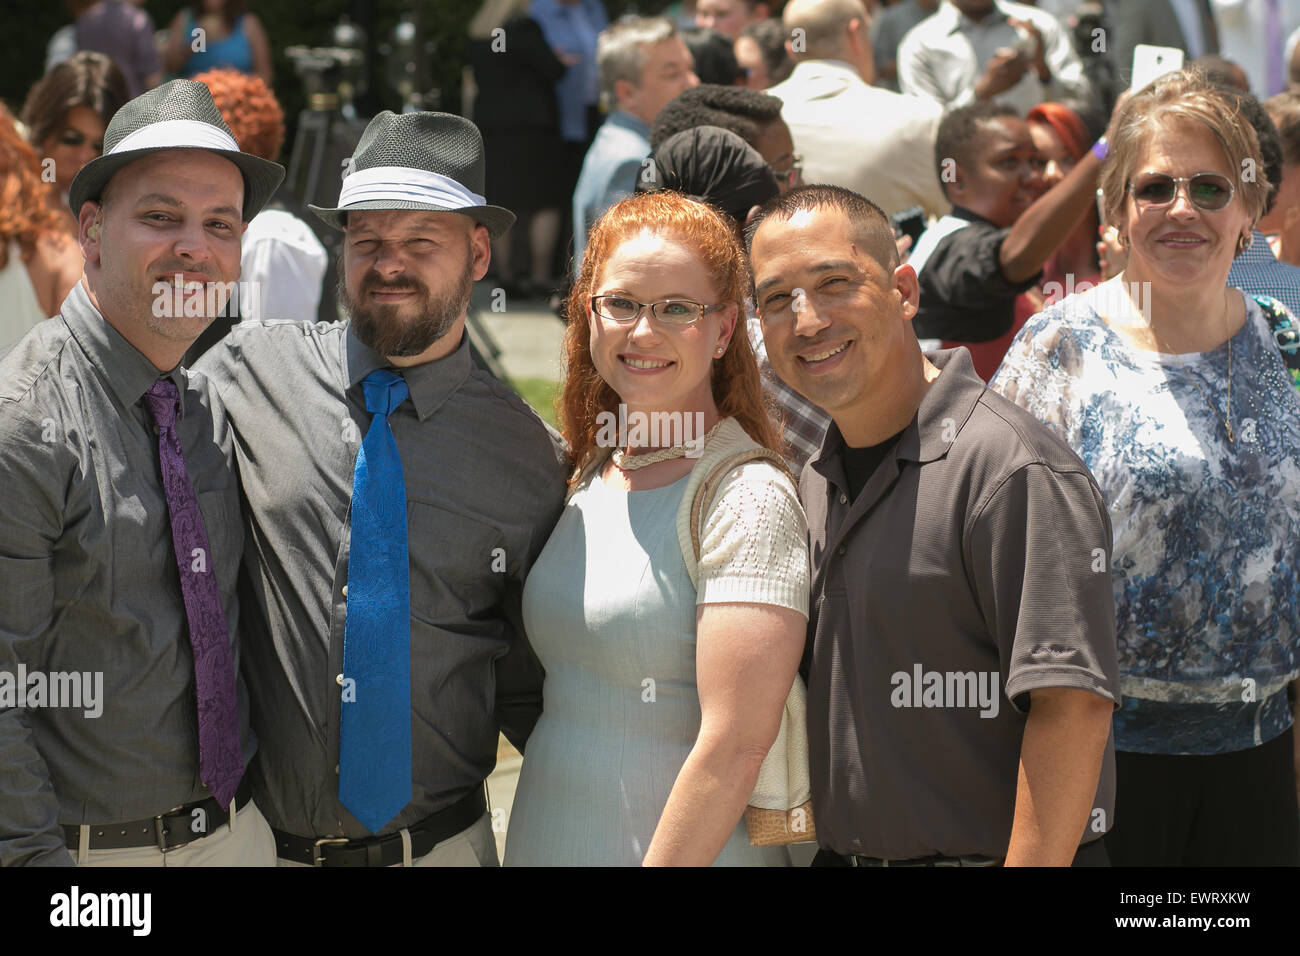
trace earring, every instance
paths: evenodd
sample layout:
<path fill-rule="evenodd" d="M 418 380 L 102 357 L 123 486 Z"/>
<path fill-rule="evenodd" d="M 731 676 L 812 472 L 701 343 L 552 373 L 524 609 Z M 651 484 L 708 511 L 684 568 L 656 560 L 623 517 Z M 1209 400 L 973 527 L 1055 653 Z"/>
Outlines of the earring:
<path fill-rule="evenodd" d="M 725 346 L 719 346 L 715 351 L 715 355 L 720 356 L 724 354 L 725 350 Z"/>
<path fill-rule="evenodd" d="M 1236 251 L 1238 255 L 1250 248 L 1253 242 L 1253 235 L 1247 234 L 1242 234 L 1239 238 Z"/>

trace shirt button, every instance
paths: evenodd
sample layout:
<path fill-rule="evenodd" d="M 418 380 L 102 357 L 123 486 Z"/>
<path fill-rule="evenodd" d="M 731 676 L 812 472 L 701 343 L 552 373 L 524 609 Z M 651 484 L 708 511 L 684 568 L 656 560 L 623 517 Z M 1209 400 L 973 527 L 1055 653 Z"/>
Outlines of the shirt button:
<path fill-rule="evenodd" d="M 845 546 L 841 546 L 837 547 L 836 552 L 837 555 L 842 556 L 846 554 L 846 550 Z"/>
<path fill-rule="evenodd" d="M 340 773 L 340 769 L 339 765 L 336 764 L 334 771 L 336 775 Z"/>
<path fill-rule="evenodd" d="M 345 599 L 348 594 L 348 588 L 346 584 L 342 588 L 342 595 Z"/>
<path fill-rule="evenodd" d="M 336 683 L 341 686 L 343 685 L 344 681 L 344 675 L 341 673 L 336 676 Z"/>
<path fill-rule="evenodd" d="M 847 495 L 842 492 L 839 496 L 839 504 L 846 504 L 848 501 Z"/>

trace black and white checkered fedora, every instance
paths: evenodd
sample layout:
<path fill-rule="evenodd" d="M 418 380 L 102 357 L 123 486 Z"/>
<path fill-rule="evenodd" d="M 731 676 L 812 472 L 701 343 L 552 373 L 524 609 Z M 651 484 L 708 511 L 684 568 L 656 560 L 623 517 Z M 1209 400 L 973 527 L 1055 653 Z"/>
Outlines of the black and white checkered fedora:
<path fill-rule="evenodd" d="M 84 202 L 99 199 L 104 188 L 115 173 L 132 161 L 153 153 L 170 149 L 205 149 L 229 160 L 240 169 L 245 183 L 243 218 L 247 222 L 260 211 L 284 178 L 285 170 L 279 165 L 241 151 L 235 139 L 216 106 L 206 84 L 178 78 L 145 93 L 121 106 L 105 131 L 103 155 L 85 165 L 74 178 L 69 191 L 69 203 L 74 215 L 78 215 Z"/>
<path fill-rule="evenodd" d="M 337 208 L 328 209 L 312 205 L 308 207 L 328 225 L 345 230 L 347 213 L 352 210 L 425 210 L 463 213 L 486 227 L 493 238 L 500 236 L 516 220 L 512 211 L 488 204 L 484 196 L 485 162 L 483 139 L 477 127 L 468 119 L 451 114 L 425 111 L 400 114 L 384 110 L 370 122 L 359 141 L 341 187 Z"/>

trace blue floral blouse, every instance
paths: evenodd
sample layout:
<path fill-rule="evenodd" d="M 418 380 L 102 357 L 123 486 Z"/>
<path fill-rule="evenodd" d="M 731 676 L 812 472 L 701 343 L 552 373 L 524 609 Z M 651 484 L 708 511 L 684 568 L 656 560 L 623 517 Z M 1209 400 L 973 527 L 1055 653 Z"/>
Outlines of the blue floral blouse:
<path fill-rule="evenodd" d="M 1070 296 L 1029 320 L 1013 343 L 990 386 L 1058 431 L 1092 471 L 1108 503 L 1115 537 L 1111 562 L 1124 704 L 1114 718 L 1117 750 L 1166 754 L 1214 754 L 1256 747 L 1285 731 L 1292 721 L 1285 687 L 1300 671 L 1300 400 L 1258 302 L 1246 295 L 1247 320 L 1230 342 L 1206 354 L 1168 355 L 1133 348 L 1096 314 L 1096 290 Z M 1236 441 L 1229 441 L 1223 418 L 1228 412 L 1229 346 L 1231 350 L 1231 417 Z"/>

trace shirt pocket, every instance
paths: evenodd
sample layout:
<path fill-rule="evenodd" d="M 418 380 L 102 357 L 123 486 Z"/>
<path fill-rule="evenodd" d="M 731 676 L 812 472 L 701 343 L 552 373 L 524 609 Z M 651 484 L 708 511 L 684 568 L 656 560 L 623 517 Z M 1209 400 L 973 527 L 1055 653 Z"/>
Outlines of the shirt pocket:
<path fill-rule="evenodd" d="M 408 544 L 410 567 L 410 596 L 412 617 L 432 627 L 461 633 L 473 629 L 470 622 L 498 618 L 496 610 L 501 601 L 510 572 L 506 569 L 516 567 L 523 556 L 510 554 L 501 530 L 479 519 L 419 499 L 408 499 Z"/>

